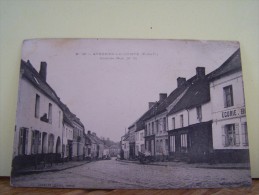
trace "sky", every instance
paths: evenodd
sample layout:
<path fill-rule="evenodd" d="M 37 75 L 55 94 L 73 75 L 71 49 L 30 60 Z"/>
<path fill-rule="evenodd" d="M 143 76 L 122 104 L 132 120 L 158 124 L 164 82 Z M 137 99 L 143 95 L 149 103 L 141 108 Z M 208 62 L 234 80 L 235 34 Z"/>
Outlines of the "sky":
<path fill-rule="evenodd" d="M 120 141 L 121 137 L 125 132 L 142 114 L 148 110 L 148 102 L 159 101 L 159 93 L 165 93 L 170 94 L 177 86 L 176 78 L 181 77 L 190 78 L 196 74 L 196 67 L 205 67 L 206 75 L 217 68 L 239 48 L 239 42 L 209 41 L 167 40 L 101 39 L 33 39 L 24 41 L 22 49 L 22 59 L 26 61 L 29 60 L 38 72 L 41 60 L 47 62 L 47 82 L 55 91 L 63 103 L 67 105 L 73 113 L 77 115 L 85 126 L 85 131 L 97 132 L 97 136 L 108 137 L 114 141 Z"/>

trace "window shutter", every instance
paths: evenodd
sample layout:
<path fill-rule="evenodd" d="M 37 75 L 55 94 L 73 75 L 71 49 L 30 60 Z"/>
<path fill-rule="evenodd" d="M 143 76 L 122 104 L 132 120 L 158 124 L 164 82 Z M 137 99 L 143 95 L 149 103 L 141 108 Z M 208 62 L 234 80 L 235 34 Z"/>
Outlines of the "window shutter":
<path fill-rule="evenodd" d="M 22 154 L 22 150 L 23 136 L 23 130 L 22 127 L 19 131 L 19 147 L 18 145 L 19 154 Z"/>
<path fill-rule="evenodd" d="M 239 130 L 239 124 L 237 123 L 235 123 L 235 145 L 238 146 L 240 145 L 240 141 Z"/>
<path fill-rule="evenodd" d="M 42 133 L 40 131 L 39 133 L 39 145 L 41 145 L 41 137 Z"/>
<path fill-rule="evenodd" d="M 28 154 L 28 138 L 29 130 L 27 129 L 25 129 L 26 133 L 25 142 L 25 154 Z"/>
<path fill-rule="evenodd" d="M 35 146 L 34 145 L 35 141 L 34 143 L 35 137 L 34 139 L 35 135 L 35 133 L 32 129 L 31 133 L 32 131 L 31 142 L 31 154 L 35 153 L 34 152 L 34 148 Z"/>
<path fill-rule="evenodd" d="M 223 125 L 221 126 L 222 130 L 222 143 L 225 148 L 227 146 L 226 139 L 225 130 L 225 126 Z"/>

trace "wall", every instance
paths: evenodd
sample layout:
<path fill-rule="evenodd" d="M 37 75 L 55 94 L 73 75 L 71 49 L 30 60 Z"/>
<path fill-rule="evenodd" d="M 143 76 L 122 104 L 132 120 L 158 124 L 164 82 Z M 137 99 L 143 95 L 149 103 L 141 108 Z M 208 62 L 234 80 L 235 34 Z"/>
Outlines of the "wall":
<path fill-rule="evenodd" d="M 259 96 L 259 88 L 258 90 L 259 79 L 258 75 L 259 69 L 259 44 L 254 44 L 259 42 L 259 1 L 249 0 L 230 0 L 206 1 L 202 0 L 192 1 L 148 1 L 142 0 L 130 2 L 111 1 L 107 2 L 99 1 L 27 1 L 15 0 L 11 1 L 3 0 L 0 3 L 0 106 L 1 110 L 0 115 L 0 129 L 1 133 L 0 142 L 0 175 L 10 175 L 15 116 L 21 44 L 24 39 L 33 38 L 67 37 L 84 38 L 116 38 L 179 39 L 225 40 L 238 40 L 241 44 L 241 54 L 243 65 L 246 100 L 249 131 L 252 172 L 252 177 L 259 177 L 259 154 L 257 149 L 259 146 L 257 139 L 259 135 L 258 129 L 259 123 L 259 106 L 258 102 Z"/>
<path fill-rule="evenodd" d="M 212 120 L 212 113 L 211 102 L 208 102 L 206 103 L 202 105 L 201 104 L 202 114 L 202 118 L 201 122 L 204 122 Z M 196 107 L 189 110 L 189 119 L 190 125 L 194 124 L 199 123 L 199 120 L 197 118 L 197 114 Z"/>
<path fill-rule="evenodd" d="M 168 130 L 172 130 L 173 128 L 172 123 L 172 119 L 175 118 L 175 129 L 180 128 L 182 127 L 180 123 L 180 115 L 183 115 L 183 127 L 189 126 L 188 125 L 188 114 L 187 110 L 184 110 L 177 112 L 168 116 Z"/>
<path fill-rule="evenodd" d="M 22 127 L 29 128 L 29 133 L 28 146 L 32 145 L 31 144 L 31 130 L 37 130 L 41 132 L 45 132 L 49 135 L 50 134 L 54 134 L 54 150 L 55 148 L 57 139 L 59 136 L 61 141 L 62 137 L 62 126 L 63 114 L 60 108 L 52 100 L 42 93 L 29 82 L 26 79 L 22 78 L 19 87 L 19 100 L 18 98 L 19 107 L 17 107 L 16 129 L 14 151 L 13 155 L 18 155 L 18 145 L 19 129 Z M 40 118 L 44 113 L 48 113 L 48 108 L 50 102 L 52 105 L 52 123 L 49 123 L 41 121 Z M 39 118 L 35 118 L 35 108 L 36 94 L 40 95 Z M 27 154 L 31 154 L 31 147 L 28 147 Z"/>
<path fill-rule="evenodd" d="M 240 71 L 233 74 L 221 78 L 216 80 L 210 84 L 211 99 L 212 111 L 213 122 L 212 126 L 213 138 L 213 149 L 247 149 L 248 147 L 243 145 L 242 134 L 242 124 L 247 121 L 245 116 L 245 112 L 243 113 L 240 111 L 245 108 L 244 94 L 243 85 L 242 73 Z M 222 127 L 227 124 L 238 124 L 239 129 L 240 145 L 238 146 L 229 146 L 225 147 L 223 143 L 223 132 Z M 234 105 L 230 107 L 224 108 L 224 93 L 223 88 L 230 85 L 232 85 Z M 236 116 L 227 117 L 223 114 L 227 111 L 233 111 L 236 110 Z M 249 130 L 249 124 L 248 127 Z"/>

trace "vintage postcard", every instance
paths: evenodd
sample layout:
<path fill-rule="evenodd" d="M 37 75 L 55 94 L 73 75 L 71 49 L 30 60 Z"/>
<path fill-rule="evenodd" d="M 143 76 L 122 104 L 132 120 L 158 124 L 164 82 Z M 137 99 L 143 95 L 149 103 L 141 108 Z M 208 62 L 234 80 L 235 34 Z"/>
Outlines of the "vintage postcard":
<path fill-rule="evenodd" d="M 249 158 L 248 125 L 247 127 L 243 79 L 239 43 L 228 41 L 151 40 L 102 39 L 33 39 L 24 41 L 22 48 L 22 56 L 20 68 L 17 110 L 15 126 L 11 180 L 11 186 L 22 187 L 81 188 L 94 189 L 163 189 L 186 188 L 218 188 L 250 186 L 251 182 Z"/>

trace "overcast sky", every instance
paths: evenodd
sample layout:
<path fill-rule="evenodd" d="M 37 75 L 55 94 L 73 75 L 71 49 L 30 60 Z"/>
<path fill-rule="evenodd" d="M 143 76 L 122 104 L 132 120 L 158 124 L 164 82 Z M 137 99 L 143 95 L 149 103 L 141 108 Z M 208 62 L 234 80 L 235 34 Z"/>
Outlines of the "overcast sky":
<path fill-rule="evenodd" d="M 196 66 L 204 66 L 206 69 L 206 74 L 214 70 L 218 67 L 239 48 L 239 44 L 235 42 L 193 41 L 159 40 L 138 40 L 86 39 L 38 39 L 36 40 L 28 40 L 24 42 L 22 50 L 22 59 L 26 61 L 29 60 L 35 68 L 39 71 L 41 61 L 47 61 L 47 82 L 57 93 L 63 103 L 67 104 L 71 111 L 78 116 L 85 126 L 86 131 L 90 130 L 97 133 L 98 136 L 108 137 L 114 141 L 119 141 L 125 130 L 145 112 L 148 108 L 148 102 L 158 101 L 159 97 L 159 93 L 169 93 L 173 91 L 177 85 L 176 81 L 177 77 L 185 77 L 188 79 L 194 75 Z"/>

